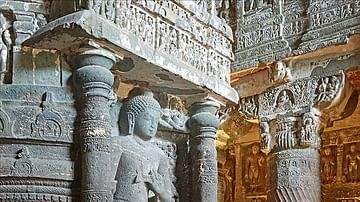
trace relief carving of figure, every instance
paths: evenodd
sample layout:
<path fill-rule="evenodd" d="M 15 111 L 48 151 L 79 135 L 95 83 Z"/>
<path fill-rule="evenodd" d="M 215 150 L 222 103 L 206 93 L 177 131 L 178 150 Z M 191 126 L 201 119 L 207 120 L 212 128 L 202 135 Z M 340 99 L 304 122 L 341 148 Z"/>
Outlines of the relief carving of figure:
<path fill-rule="evenodd" d="M 336 162 L 335 158 L 332 154 L 331 147 L 325 147 L 324 150 L 324 154 L 321 158 L 321 175 L 324 183 L 331 183 L 334 179 L 334 177 L 336 173 Z"/>
<path fill-rule="evenodd" d="M 360 158 L 360 156 L 358 152 L 355 144 L 351 144 L 350 147 L 349 152 L 346 156 L 345 158 L 346 164 L 345 170 L 344 172 L 348 182 L 356 182 L 358 179 L 358 165 Z"/>
<path fill-rule="evenodd" d="M 317 102 L 331 101 L 336 95 L 337 92 L 340 86 L 340 82 L 338 78 L 336 76 L 333 76 L 329 77 L 325 77 L 321 79 L 316 90 L 316 96 L 314 101 Z"/>
<path fill-rule="evenodd" d="M 266 122 L 260 122 L 260 126 L 261 134 L 260 133 L 261 138 L 260 143 L 261 151 L 263 151 L 265 153 L 269 153 L 271 150 L 273 146 L 272 143 L 272 138 L 269 129 L 269 124 Z"/>
<path fill-rule="evenodd" d="M 319 146 L 320 142 L 318 136 L 319 131 L 318 130 L 317 126 L 313 118 L 309 117 L 306 117 L 303 121 L 303 126 L 301 129 L 301 139 L 300 141 L 302 146 L 312 146 L 315 148 Z"/>
<path fill-rule="evenodd" d="M 280 109 L 281 110 L 285 110 L 290 108 L 294 103 L 292 98 L 293 98 L 291 93 L 287 90 L 283 90 L 283 91 L 279 93 L 277 100 L 276 107 Z"/>
<path fill-rule="evenodd" d="M 187 131 L 186 125 L 185 124 L 188 117 L 184 115 L 185 113 L 183 109 L 184 109 L 184 107 L 181 99 L 175 96 L 170 98 L 169 103 L 169 108 L 163 109 L 161 113 L 161 115 L 160 124 L 168 128 L 183 131 Z"/>
<path fill-rule="evenodd" d="M 260 149 L 259 145 L 255 144 L 254 143 L 251 147 L 251 151 L 250 155 L 246 158 L 245 167 L 245 173 L 244 177 L 245 181 L 249 186 L 249 191 L 252 192 L 256 192 L 261 184 L 262 178 L 265 174 L 265 160 L 264 156 L 260 153 Z"/>
<path fill-rule="evenodd" d="M 289 68 L 287 68 L 285 63 L 281 61 L 277 61 L 275 65 L 273 66 L 271 71 L 272 77 L 272 81 L 275 82 L 282 82 L 287 81 L 292 79 L 291 73 Z"/>
<path fill-rule="evenodd" d="M 10 169 L 11 171 L 10 175 L 13 176 L 29 176 L 32 174 L 33 168 L 33 164 L 31 161 L 29 150 L 25 145 L 17 154 L 16 158 L 18 159 Z"/>
<path fill-rule="evenodd" d="M 103 3 L 104 3 L 103 0 L 89 0 L 89 8 L 95 11 L 95 13 L 99 14 L 100 15 L 104 15 L 105 13 L 105 9 Z"/>
<path fill-rule="evenodd" d="M 173 186 L 171 182 L 169 171 L 169 161 L 163 151 L 151 142 L 152 138 L 155 136 L 160 118 L 161 109 L 159 103 L 153 97 L 152 93 L 148 91 L 144 91 L 137 88 L 130 92 L 129 96 L 124 102 L 120 111 L 120 133 L 119 142 L 121 149 L 120 159 L 118 165 L 115 180 L 117 181 L 116 190 L 114 196 L 114 201 L 123 202 L 144 202 L 153 201 L 170 202 L 175 201 L 174 196 L 175 195 Z"/>
<path fill-rule="evenodd" d="M 255 102 L 255 98 L 253 97 L 249 97 L 251 98 L 245 98 L 241 99 L 240 110 L 247 116 L 256 116 L 258 111 L 258 108 Z"/>
<path fill-rule="evenodd" d="M 106 18 L 111 21 L 114 21 L 115 19 L 115 0 L 106 0 L 105 5 L 105 10 Z"/>
<path fill-rule="evenodd" d="M 6 19 L 3 14 L 0 13 L 0 21 L 1 25 L 0 30 L 0 74 L 7 72 L 7 64 L 9 57 L 9 52 L 11 44 L 12 44 L 11 37 L 9 30 L 9 25 Z"/>

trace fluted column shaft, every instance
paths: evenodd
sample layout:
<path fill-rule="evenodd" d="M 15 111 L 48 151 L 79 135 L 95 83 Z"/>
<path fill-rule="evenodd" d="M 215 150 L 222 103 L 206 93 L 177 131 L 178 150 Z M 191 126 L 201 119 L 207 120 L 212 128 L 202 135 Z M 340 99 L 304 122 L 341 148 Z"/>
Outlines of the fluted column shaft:
<path fill-rule="evenodd" d="M 77 55 L 74 63 L 77 69 L 74 77 L 78 92 L 78 102 L 80 106 L 80 121 L 79 130 L 81 138 L 81 162 L 82 166 L 81 195 L 82 201 L 87 202 L 104 202 L 113 201 L 113 194 L 114 180 L 110 175 L 110 161 L 111 143 L 110 139 L 111 129 L 110 110 L 109 112 L 110 102 L 113 97 L 112 85 L 114 81 L 112 73 L 108 70 L 112 67 L 115 58 L 107 51 L 99 49 L 91 49 L 83 52 Z"/>
<path fill-rule="evenodd" d="M 215 143 L 216 131 L 219 125 L 219 121 L 215 114 L 218 109 L 218 105 L 213 102 L 206 102 L 202 103 L 197 103 L 192 106 L 190 112 L 191 116 L 187 124 L 190 130 L 191 135 L 190 146 L 190 151 L 192 158 L 192 202 L 217 202 L 218 171 L 217 164 L 217 155 Z"/>

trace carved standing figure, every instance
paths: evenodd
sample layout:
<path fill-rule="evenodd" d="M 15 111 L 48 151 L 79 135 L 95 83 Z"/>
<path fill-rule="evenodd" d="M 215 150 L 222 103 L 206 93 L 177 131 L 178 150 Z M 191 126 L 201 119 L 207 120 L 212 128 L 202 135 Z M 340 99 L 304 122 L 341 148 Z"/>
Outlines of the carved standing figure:
<path fill-rule="evenodd" d="M 318 86 L 316 91 L 317 95 L 315 99 L 315 102 L 319 102 L 326 101 L 327 99 L 327 93 L 329 81 L 329 78 L 327 77 L 320 79 L 320 84 Z"/>
<path fill-rule="evenodd" d="M 360 156 L 357 151 L 356 149 L 356 145 L 354 144 L 353 143 L 350 147 L 350 151 L 349 152 L 346 156 L 346 164 L 345 173 L 348 182 L 355 182 L 357 181 L 358 167 L 358 160 L 360 160 Z"/>
<path fill-rule="evenodd" d="M 9 26 L 6 19 L 3 14 L 0 14 L 0 21 L 1 25 L 0 30 L 0 74 L 3 73 L 5 73 L 7 70 L 7 66 L 9 50 L 10 47 L 12 42 L 11 41 L 11 37 L 10 33 L 8 29 Z"/>
<path fill-rule="evenodd" d="M 273 145 L 272 144 L 272 138 L 269 129 L 269 124 L 266 122 L 260 122 L 260 126 L 261 134 L 260 133 L 261 139 L 260 143 L 261 151 L 268 153 L 271 151 Z"/>
<path fill-rule="evenodd" d="M 318 133 L 316 124 L 313 119 L 314 118 L 308 117 L 306 117 L 303 122 L 303 126 L 301 129 L 301 144 L 304 146 L 314 146 L 314 147 L 318 146 L 319 142 L 317 137 Z"/>
<path fill-rule="evenodd" d="M 265 158 L 261 155 L 259 146 L 257 144 L 253 144 L 251 147 L 251 154 L 247 157 L 245 167 L 245 175 L 244 177 L 246 182 L 249 183 L 251 193 L 252 192 L 254 192 L 260 184 L 261 180 L 261 175 L 263 174 L 265 163 Z"/>
<path fill-rule="evenodd" d="M 119 139 L 121 150 L 120 158 L 115 179 L 117 182 L 116 190 L 114 196 L 114 201 L 121 202 L 144 202 L 153 201 L 170 202 L 174 201 L 174 196 L 172 184 L 170 180 L 168 160 L 163 151 L 149 141 L 156 135 L 161 109 L 159 103 L 153 97 L 152 92 L 141 92 L 138 88 L 129 93 L 129 98 L 125 100 L 120 111 L 120 129 L 121 135 Z"/>
<path fill-rule="evenodd" d="M 331 149 L 330 147 L 326 147 L 324 150 L 324 156 L 321 157 L 321 173 L 323 180 L 324 183 L 328 183 L 332 182 L 336 169 L 335 158 L 332 154 Z"/>

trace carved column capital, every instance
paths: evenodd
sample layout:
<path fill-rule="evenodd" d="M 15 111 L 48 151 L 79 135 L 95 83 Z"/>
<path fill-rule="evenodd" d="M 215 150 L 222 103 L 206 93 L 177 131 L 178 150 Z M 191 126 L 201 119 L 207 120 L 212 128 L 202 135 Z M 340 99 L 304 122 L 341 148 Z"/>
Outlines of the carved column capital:
<path fill-rule="evenodd" d="M 220 122 L 216 114 L 220 106 L 217 102 L 208 101 L 206 102 L 193 104 L 190 109 L 190 116 L 191 116 L 187 123 L 188 127 L 191 128 L 191 132 L 193 136 L 193 137 L 197 137 L 199 135 L 203 135 L 205 131 L 206 132 L 210 132 L 206 134 L 209 135 L 215 135 L 213 136 L 208 136 L 211 138 L 215 139 L 216 131 L 220 123 Z"/>
<path fill-rule="evenodd" d="M 282 201 L 282 199 L 287 199 L 284 201 L 312 201 L 316 202 L 320 201 L 320 157 L 319 153 L 320 145 L 320 132 L 333 121 L 341 118 L 346 114 L 348 101 L 352 96 L 353 91 L 346 79 L 343 71 L 332 71 L 334 72 L 318 73 L 308 78 L 300 79 L 285 83 L 269 89 L 258 95 L 242 98 L 240 102 L 240 112 L 248 119 L 259 119 L 261 139 L 260 145 L 263 152 L 269 153 L 269 165 L 271 186 L 268 187 L 268 199 L 271 201 Z"/>
<path fill-rule="evenodd" d="M 191 133 L 190 144 L 190 150 L 192 158 L 192 201 L 198 202 L 217 201 L 218 172 L 217 167 L 217 155 L 215 143 L 216 131 L 220 122 L 216 114 L 216 113 L 220 106 L 216 103 L 211 101 L 193 104 L 190 109 L 190 118 L 187 123 Z"/>

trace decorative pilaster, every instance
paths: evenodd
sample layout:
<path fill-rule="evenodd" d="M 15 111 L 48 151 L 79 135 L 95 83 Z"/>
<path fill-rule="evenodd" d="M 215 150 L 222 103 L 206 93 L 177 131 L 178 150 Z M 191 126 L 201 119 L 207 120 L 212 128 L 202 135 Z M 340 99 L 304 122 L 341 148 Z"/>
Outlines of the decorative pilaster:
<path fill-rule="evenodd" d="M 320 202 L 320 171 L 319 167 L 320 163 L 319 144 L 320 130 L 318 130 L 318 124 L 311 118 L 307 115 L 296 117 L 297 116 L 279 117 L 270 121 L 271 128 L 270 130 L 274 145 L 268 159 L 269 165 L 268 170 L 270 175 L 270 179 L 267 190 L 268 190 L 268 200 L 272 202 L 274 201 L 278 202 L 283 201 L 289 202 L 291 201 L 298 202 L 302 201 L 311 202 Z M 267 144 L 261 146 L 264 148 L 269 144 Z M 266 141 L 262 141 L 263 145 Z"/>
<path fill-rule="evenodd" d="M 340 71 L 330 71 L 325 74 L 323 72 L 319 74 L 315 72 L 312 77 L 295 80 L 269 89 L 262 93 L 252 97 L 241 98 L 240 106 L 240 112 L 248 119 L 259 119 L 260 125 L 260 147 L 262 151 L 269 154 L 268 159 L 268 169 L 269 173 L 267 189 L 267 200 L 271 202 L 321 202 L 320 159 L 320 136 L 322 129 L 331 124 L 334 120 L 338 120 L 344 118 L 348 112 L 347 105 L 352 96 L 353 90 L 347 81 L 344 72 Z M 251 174 L 256 175 L 257 169 L 247 171 Z"/>
<path fill-rule="evenodd" d="M 219 107 L 217 103 L 208 101 L 210 102 L 196 103 L 191 107 L 190 112 L 191 117 L 188 121 L 187 124 L 190 130 L 191 135 L 190 146 L 190 151 L 192 158 L 192 202 L 213 202 L 217 201 L 218 172 L 217 163 L 217 153 L 215 145 L 216 131 L 219 125 L 219 119 L 215 115 Z"/>
<path fill-rule="evenodd" d="M 110 139 L 111 127 L 110 113 L 109 112 L 110 102 L 114 97 L 112 87 L 114 80 L 112 73 L 109 70 L 112 66 L 115 60 L 114 56 L 110 53 L 101 49 L 91 49 L 82 52 L 75 57 L 75 64 L 77 69 L 75 73 L 74 80 L 78 89 L 79 96 L 78 101 L 81 106 L 79 129 L 81 140 L 82 171 L 81 192 L 82 201 L 87 202 L 106 202 L 113 201 L 114 179 L 112 179 L 109 165 L 111 165 L 110 159 L 111 145 Z"/>

